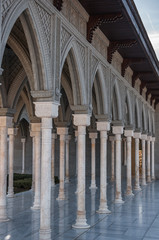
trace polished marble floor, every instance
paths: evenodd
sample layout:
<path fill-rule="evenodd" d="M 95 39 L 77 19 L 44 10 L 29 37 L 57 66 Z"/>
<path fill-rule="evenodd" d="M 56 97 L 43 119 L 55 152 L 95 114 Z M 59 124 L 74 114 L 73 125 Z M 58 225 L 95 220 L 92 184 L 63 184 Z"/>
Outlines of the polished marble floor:
<path fill-rule="evenodd" d="M 66 190 L 67 200 L 59 202 L 56 199 L 58 195 L 58 185 L 54 188 L 52 188 L 52 233 L 51 240 L 72 240 L 74 239 L 81 240 L 138 240 L 159 239 L 159 181 L 152 182 L 142 189 L 142 191 L 135 193 L 134 197 L 130 198 L 124 198 L 125 202 L 124 204 L 114 204 L 114 184 L 108 181 L 108 206 L 111 211 L 110 215 L 96 213 L 99 205 L 99 188 L 95 191 L 88 190 L 90 183 L 87 179 L 86 204 L 87 216 L 88 224 L 90 224 L 90 229 L 73 229 L 71 225 L 75 222 L 76 216 L 76 196 L 74 193 L 76 189 L 75 179 L 71 179 L 70 184 L 65 184 Z M 16 194 L 14 198 L 8 200 L 8 213 L 10 221 L 4 223 L 0 223 L 0 240 L 39 240 L 39 211 L 34 211 L 30 208 L 33 202 L 33 194 L 31 190 L 30 191 L 18 194 Z M 124 197 L 124 190 L 123 195 Z"/>

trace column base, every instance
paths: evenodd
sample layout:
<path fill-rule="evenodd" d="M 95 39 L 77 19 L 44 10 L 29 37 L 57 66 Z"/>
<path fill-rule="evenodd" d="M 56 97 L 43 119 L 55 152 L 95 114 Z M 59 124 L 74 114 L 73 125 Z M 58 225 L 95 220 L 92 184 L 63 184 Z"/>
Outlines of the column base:
<path fill-rule="evenodd" d="M 51 187 L 55 187 L 55 182 L 53 180 L 51 183 Z"/>
<path fill-rule="evenodd" d="M 142 186 L 146 186 L 147 185 L 145 180 L 143 181 L 142 182 Z"/>
<path fill-rule="evenodd" d="M 121 198 L 119 199 L 115 199 L 114 203 L 117 204 L 123 204 L 124 202 Z"/>
<path fill-rule="evenodd" d="M 100 209 L 96 211 L 97 213 L 102 214 L 110 214 L 112 212 L 106 207 L 104 208 L 98 208 Z"/>
<path fill-rule="evenodd" d="M 68 199 L 64 196 L 66 195 L 61 194 L 63 195 L 58 194 L 60 195 L 55 199 L 58 201 L 66 200 Z"/>
<path fill-rule="evenodd" d="M 155 177 L 152 177 L 152 181 L 155 181 Z"/>
<path fill-rule="evenodd" d="M 51 229 L 45 230 L 41 230 L 40 228 L 39 235 L 39 240 L 51 240 Z"/>
<path fill-rule="evenodd" d="M 77 219 L 75 224 L 71 226 L 74 228 L 85 229 L 90 228 L 90 224 L 89 226 L 86 222 L 86 219 Z"/>
<path fill-rule="evenodd" d="M 13 198 L 14 197 L 14 193 L 8 193 L 7 196 L 9 198 Z"/>
<path fill-rule="evenodd" d="M 149 176 L 147 179 L 147 183 L 151 183 L 151 178 Z"/>
<path fill-rule="evenodd" d="M 35 205 L 30 208 L 33 210 L 40 210 L 40 205 Z"/>
<path fill-rule="evenodd" d="M 66 178 L 65 181 L 65 183 L 69 183 L 70 182 L 69 179 Z"/>
<path fill-rule="evenodd" d="M 127 191 L 125 195 L 129 197 L 130 196 L 134 196 L 133 192 L 129 190 L 130 191 Z"/>
<path fill-rule="evenodd" d="M 91 189 L 97 189 L 97 188 L 96 184 L 90 184 L 92 185 L 88 188 Z"/>
<path fill-rule="evenodd" d="M 137 185 L 138 186 L 134 186 L 134 190 L 137 191 L 141 191 L 141 187 Z"/>

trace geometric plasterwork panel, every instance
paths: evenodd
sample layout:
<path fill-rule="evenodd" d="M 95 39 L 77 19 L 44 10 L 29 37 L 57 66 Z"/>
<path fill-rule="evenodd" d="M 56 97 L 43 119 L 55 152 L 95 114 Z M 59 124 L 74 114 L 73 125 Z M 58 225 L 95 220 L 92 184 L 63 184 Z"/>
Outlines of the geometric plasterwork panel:
<path fill-rule="evenodd" d="M 94 56 L 92 54 L 91 59 L 91 69 L 92 77 L 91 78 L 93 83 L 94 81 L 93 76 L 95 72 L 96 68 L 98 64 L 98 59 Z"/>
<path fill-rule="evenodd" d="M 42 22 L 42 25 L 46 38 L 49 49 L 50 49 L 51 39 L 51 15 L 43 8 L 39 5 L 37 3 L 37 7 L 41 22 Z"/>
<path fill-rule="evenodd" d="M 71 34 L 63 27 L 62 26 L 61 35 L 61 56 L 62 54 L 62 53 L 64 49 L 64 48 L 69 40 L 71 36 Z"/>
<path fill-rule="evenodd" d="M 77 44 L 78 52 L 79 52 L 81 56 L 81 60 L 83 67 L 84 70 L 85 68 L 85 49 L 78 41 Z"/>
<path fill-rule="evenodd" d="M 3 22 L 8 12 L 12 5 L 16 0 L 2 0 L 2 22 Z"/>

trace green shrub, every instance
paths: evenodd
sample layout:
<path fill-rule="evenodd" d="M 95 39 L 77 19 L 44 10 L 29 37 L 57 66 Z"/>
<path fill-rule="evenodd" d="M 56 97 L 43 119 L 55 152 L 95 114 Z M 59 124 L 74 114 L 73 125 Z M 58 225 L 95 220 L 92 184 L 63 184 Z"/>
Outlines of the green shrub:
<path fill-rule="evenodd" d="M 58 184 L 59 183 L 59 179 L 58 176 L 54 176 L 55 184 Z"/>
<path fill-rule="evenodd" d="M 14 173 L 14 180 L 24 179 L 28 178 L 32 178 L 32 174 L 24 174 Z"/>

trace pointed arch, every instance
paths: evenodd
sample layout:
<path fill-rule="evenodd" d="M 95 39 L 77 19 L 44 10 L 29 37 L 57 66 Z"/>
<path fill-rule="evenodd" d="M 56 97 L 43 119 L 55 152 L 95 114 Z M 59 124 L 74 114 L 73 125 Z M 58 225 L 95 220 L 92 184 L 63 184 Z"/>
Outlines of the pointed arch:
<path fill-rule="evenodd" d="M 84 70 L 81 63 L 80 56 L 76 42 L 73 38 L 71 38 L 62 56 L 61 55 L 60 74 L 60 80 L 59 84 L 61 84 L 61 78 L 62 72 L 64 65 L 65 61 L 67 61 L 70 75 L 72 88 L 74 105 L 86 105 L 87 103 L 87 97 L 85 81 L 83 71 L 84 73 Z"/>
<path fill-rule="evenodd" d="M 127 105 L 127 124 L 129 125 L 133 125 L 133 115 L 132 111 L 133 107 L 132 108 L 132 103 L 129 91 L 127 89 L 126 93 L 126 97 L 125 102 Z"/>
<path fill-rule="evenodd" d="M 141 127 L 141 122 L 140 119 L 141 121 L 140 116 L 139 103 L 137 99 L 135 101 L 135 127 L 136 129 L 140 129 Z"/>
<path fill-rule="evenodd" d="M 148 110 L 148 132 L 152 134 L 152 120 L 149 108 Z"/>
<path fill-rule="evenodd" d="M 121 106 L 122 108 L 120 93 L 119 87 L 116 78 L 115 81 L 112 94 L 112 102 L 111 100 L 112 106 L 112 110 L 113 120 L 123 121 L 122 120 L 122 111 Z"/>
<path fill-rule="evenodd" d="M 7 42 L 13 26 L 18 18 L 23 15 L 24 16 L 20 18 L 23 23 L 23 28 L 27 39 L 32 65 L 33 67 L 34 83 L 31 87 L 31 90 L 45 90 L 49 89 L 51 82 L 52 82 L 51 69 L 49 65 L 50 63 L 50 58 L 49 51 L 44 33 L 41 25 L 40 18 L 37 12 L 36 6 L 34 1 L 23 0 L 19 0 L 14 2 L 4 20 L 2 27 L 2 41 L 0 59 L 0 64 L 1 66 L 5 47 Z"/>
<path fill-rule="evenodd" d="M 145 106 L 146 105 L 142 104 L 142 129 L 144 132 L 148 130 L 147 127 L 147 119 L 146 115 Z"/>
<path fill-rule="evenodd" d="M 99 63 L 97 67 L 96 68 L 96 72 L 94 72 L 94 80 L 92 82 L 92 92 L 93 90 L 93 84 L 94 86 L 95 96 L 97 108 L 96 107 L 98 116 L 99 115 L 102 114 L 108 114 L 108 94 L 105 82 L 107 80 L 104 77 L 104 76 L 101 64 Z"/>

